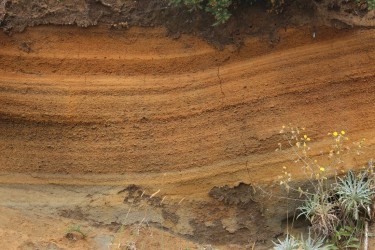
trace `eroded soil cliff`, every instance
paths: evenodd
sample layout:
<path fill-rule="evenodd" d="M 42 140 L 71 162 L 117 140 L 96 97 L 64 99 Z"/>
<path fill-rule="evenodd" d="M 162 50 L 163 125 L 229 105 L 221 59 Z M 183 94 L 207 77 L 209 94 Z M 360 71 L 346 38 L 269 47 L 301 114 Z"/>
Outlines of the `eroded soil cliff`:
<path fill-rule="evenodd" d="M 21 5 L 14 1 L 2 1 L 1 26 L 10 34 L 0 33 L 0 204 L 3 215 L 0 219 L 0 239 L 8 249 L 28 249 L 38 247 L 48 249 L 104 249 L 110 244 L 134 241 L 137 245 L 146 244 L 143 249 L 176 249 L 208 244 L 220 245 L 232 249 L 241 249 L 255 245 L 257 249 L 270 248 L 270 240 L 284 233 L 286 214 L 296 206 L 278 198 L 283 192 L 275 181 L 286 164 L 297 182 L 304 180 L 299 165 L 292 164 L 289 155 L 274 151 L 282 140 L 279 131 L 281 126 L 290 123 L 305 127 L 312 139 L 313 155 L 326 151 L 331 139 L 325 134 L 340 129 L 347 130 L 352 141 L 367 138 L 365 153 L 358 156 L 349 155 L 343 168 L 359 167 L 375 154 L 375 108 L 375 35 L 372 13 L 338 15 L 341 11 L 330 13 L 332 18 L 316 18 L 316 13 L 325 13 L 324 3 L 314 8 L 311 16 L 288 18 L 290 26 L 282 22 L 271 28 L 268 22 L 272 17 L 260 15 L 252 28 L 235 35 L 235 27 L 243 27 L 234 19 L 218 37 L 216 28 L 202 29 L 199 25 L 207 24 L 208 19 L 188 30 L 180 25 L 181 32 L 171 26 L 173 18 L 153 14 L 156 9 L 152 1 L 122 2 L 89 1 L 80 3 L 30 2 L 37 9 L 20 11 Z M 80 224 L 90 231 L 87 241 L 64 238 L 72 224 Z M 101 25 L 87 28 L 54 26 L 48 25 L 28 28 L 22 33 L 15 32 L 41 23 L 65 24 L 74 23 L 81 26 Z M 150 19 L 135 19 L 141 10 L 149 11 Z M 149 26 L 166 23 L 165 27 L 132 27 L 143 24 Z M 166 13 L 173 13 L 169 6 L 160 4 Z M 133 238 L 135 231 L 144 236 Z M 295 27 L 298 19 L 304 26 Z M 220 45 L 222 49 L 218 50 L 211 44 Z M 340 29 L 352 25 L 357 27 Z"/>

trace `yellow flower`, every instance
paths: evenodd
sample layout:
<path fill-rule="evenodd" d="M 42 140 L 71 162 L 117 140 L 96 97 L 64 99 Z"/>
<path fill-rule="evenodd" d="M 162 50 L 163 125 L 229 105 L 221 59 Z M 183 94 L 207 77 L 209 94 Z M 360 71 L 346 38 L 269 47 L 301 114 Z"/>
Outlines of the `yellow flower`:
<path fill-rule="evenodd" d="M 325 168 L 324 167 L 320 167 L 319 171 L 320 170 L 322 172 L 326 171 L 325 170 Z"/>
<path fill-rule="evenodd" d="M 310 141 L 311 139 L 305 134 L 303 137 L 305 141 Z"/>
<path fill-rule="evenodd" d="M 334 131 L 336 132 L 333 132 L 333 136 L 336 137 L 338 136 L 338 132 Z"/>
<path fill-rule="evenodd" d="M 346 132 L 343 130 L 341 132 L 342 135 L 345 135 Z"/>

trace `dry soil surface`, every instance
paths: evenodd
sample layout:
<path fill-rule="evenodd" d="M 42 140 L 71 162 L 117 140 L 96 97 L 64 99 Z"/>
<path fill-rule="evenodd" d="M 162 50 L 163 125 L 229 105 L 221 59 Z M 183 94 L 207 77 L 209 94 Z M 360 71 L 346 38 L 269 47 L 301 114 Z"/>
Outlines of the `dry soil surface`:
<path fill-rule="evenodd" d="M 181 249 L 198 246 L 187 238 L 201 244 L 215 244 L 230 248 L 229 244 L 256 245 L 259 249 L 270 247 L 270 240 L 283 232 L 288 204 L 283 200 L 255 193 L 252 187 L 261 186 L 271 192 L 281 192 L 275 181 L 286 164 L 296 181 L 304 178 L 299 165 L 290 161 L 290 149 L 286 153 L 274 152 L 282 138 L 278 133 L 282 125 L 291 123 L 305 128 L 311 139 L 312 152 L 323 162 L 327 159 L 318 155 L 326 151 L 333 139 L 328 132 L 345 130 L 352 142 L 367 138 L 364 154 L 347 156 L 343 169 L 363 166 L 375 153 L 375 31 L 371 29 L 337 30 L 323 27 L 280 30 L 277 42 L 259 38 L 247 38 L 242 47 L 228 46 L 219 52 L 197 37 L 183 35 L 178 39 L 167 38 L 163 28 L 133 28 L 126 30 L 115 30 L 102 27 L 83 29 L 68 27 L 40 26 L 12 36 L 0 34 L 0 223 L 0 237 L 3 249 L 105 249 L 121 230 L 127 230 L 126 241 L 135 241 L 140 249 Z M 89 231 L 87 240 L 63 238 L 70 226 L 79 224 Z M 149 242 L 140 243 L 150 237 L 130 238 L 138 232 L 157 236 Z"/>

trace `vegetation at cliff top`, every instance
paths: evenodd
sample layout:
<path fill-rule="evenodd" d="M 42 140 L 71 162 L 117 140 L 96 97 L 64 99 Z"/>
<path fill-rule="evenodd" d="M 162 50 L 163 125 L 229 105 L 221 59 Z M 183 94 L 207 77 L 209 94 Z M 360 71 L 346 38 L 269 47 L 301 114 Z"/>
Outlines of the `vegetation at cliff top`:
<path fill-rule="evenodd" d="M 257 2 L 263 2 L 267 5 L 270 12 L 279 13 L 283 11 L 283 7 L 285 3 L 285 0 L 170 0 L 171 4 L 178 6 L 183 5 L 189 8 L 191 11 L 202 10 L 213 15 L 216 21 L 213 25 L 218 25 L 227 22 L 232 15 L 230 9 L 241 4 L 253 4 Z M 354 0 L 359 4 L 367 4 L 367 10 L 375 10 L 375 0 Z"/>

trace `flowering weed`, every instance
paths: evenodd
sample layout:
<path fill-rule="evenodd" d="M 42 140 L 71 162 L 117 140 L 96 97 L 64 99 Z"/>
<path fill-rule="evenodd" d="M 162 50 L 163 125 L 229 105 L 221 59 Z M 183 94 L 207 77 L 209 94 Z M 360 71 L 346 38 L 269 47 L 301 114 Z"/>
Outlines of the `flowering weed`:
<path fill-rule="evenodd" d="M 280 185 L 284 186 L 287 192 L 298 192 L 300 196 L 304 201 L 298 208 L 298 217 L 304 217 L 310 222 L 312 230 L 315 234 L 316 239 L 310 238 L 304 243 L 308 244 L 296 249 L 327 249 L 329 248 L 318 248 L 323 245 L 324 241 L 332 243 L 332 245 L 329 249 L 337 249 L 360 246 L 360 240 L 363 236 L 364 226 L 371 217 L 371 209 L 375 193 L 375 180 L 372 162 L 364 171 L 362 171 L 356 174 L 351 170 L 344 176 L 340 176 L 344 171 L 343 169 L 344 161 L 343 155 L 353 152 L 361 155 L 364 143 L 364 140 L 354 144 L 354 151 L 347 145 L 349 140 L 345 130 L 337 131 L 327 134 L 333 139 L 333 143 L 327 153 L 327 162 L 321 164 L 317 160 L 310 156 L 310 142 L 314 141 L 305 133 L 304 129 L 283 126 L 280 132 L 287 142 L 288 148 L 292 151 L 294 158 L 292 159 L 295 164 L 300 164 L 303 172 L 312 186 L 312 190 L 304 190 L 300 187 L 296 188 L 291 184 L 293 179 L 292 173 L 287 171 L 288 168 L 284 166 L 282 171 L 283 173 L 279 178 Z M 286 245 L 292 245 L 293 240 L 292 236 L 288 236 L 283 243 L 279 242 L 274 249 L 289 249 L 287 248 L 276 248 Z M 280 144 L 278 150 L 282 150 L 282 145 Z M 307 247 L 316 245 L 316 247 Z"/>

